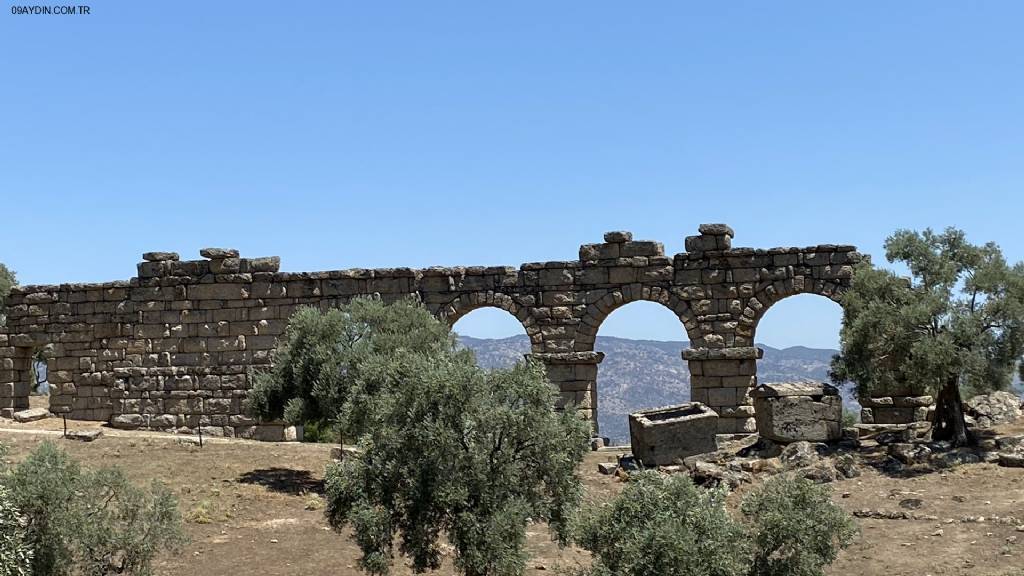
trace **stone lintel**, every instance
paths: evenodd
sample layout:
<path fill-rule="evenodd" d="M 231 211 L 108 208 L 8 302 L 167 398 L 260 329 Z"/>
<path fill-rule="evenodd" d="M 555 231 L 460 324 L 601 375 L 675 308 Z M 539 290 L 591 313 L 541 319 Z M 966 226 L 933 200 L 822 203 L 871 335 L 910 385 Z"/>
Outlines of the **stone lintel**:
<path fill-rule="evenodd" d="M 603 352 L 597 352 L 591 351 L 589 352 L 542 353 L 525 354 L 524 357 L 528 359 L 538 360 L 547 364 L 599 364 L 605 356 Z"/>
<path fill-rule="evenodd" d="M 785 382 L 783 383 L 777 383 L 761 384 L 751 391 L 751 396 L 757 398 L 783 397 L 802 396 L 836 396 L 840 393 L 837 388 L 829 384 L 821 382 Z"/>
<path fill-rule="evenodd" d="M 693 348 L 682 351 L 682 359 L 687 360 L 731 360 L 762 359 L 764 350 L 756 347 L 733 347 L 731 348 Z"/>

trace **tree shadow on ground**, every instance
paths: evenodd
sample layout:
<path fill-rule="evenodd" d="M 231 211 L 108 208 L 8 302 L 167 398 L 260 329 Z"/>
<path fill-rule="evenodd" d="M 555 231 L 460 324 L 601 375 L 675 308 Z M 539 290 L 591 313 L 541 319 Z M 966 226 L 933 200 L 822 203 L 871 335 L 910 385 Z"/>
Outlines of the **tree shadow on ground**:
<path fill-rule="evenodd" d="M 311 471 L 274 467 L 270 468 L 253 470 L 239 475 L 238 482 L 263 486 L 272 491 L 293 495 L 298 495 L 307 493 L 324 494 L 324 482 L 313 477 Z"/>

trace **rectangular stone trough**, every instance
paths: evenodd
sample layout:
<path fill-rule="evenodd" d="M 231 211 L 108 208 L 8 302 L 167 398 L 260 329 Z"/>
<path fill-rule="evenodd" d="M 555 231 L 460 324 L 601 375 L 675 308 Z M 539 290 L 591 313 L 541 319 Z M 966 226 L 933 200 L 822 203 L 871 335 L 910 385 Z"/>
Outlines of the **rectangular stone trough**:
<path fill-rule="evenodd" d="M 633 413 L 629 415 L 630 436 L 633 455 L 647 467 L 662 466 L 677 464 L 685 457 L 715 451 L 717 447 L 715 439 L 718 429 L 718 414 L 706 405 L 697 402 L 693 402 Z"/>
<path fill-rule="evenodd" d="M 822 442 L 838 440 L 841 436 L 842 401 L 837 388 L 828 384 L 817 382 L 791 382 L 774 384 L 763 384 L 755 388 L 752 392 L 758 434 L 773 441 L 786 443 L 800 441 Z"/>

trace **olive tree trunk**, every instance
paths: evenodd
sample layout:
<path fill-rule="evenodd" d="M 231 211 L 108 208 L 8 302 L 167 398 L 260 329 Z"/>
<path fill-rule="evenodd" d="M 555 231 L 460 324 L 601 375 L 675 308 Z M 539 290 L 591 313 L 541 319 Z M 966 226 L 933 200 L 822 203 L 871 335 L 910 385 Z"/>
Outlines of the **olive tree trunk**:
<path fill-rule="evenodd" d="M 973 437 L 967 429 L 963 407 L 963 402 L 959 385 L 959 374 L 948 376 L 944 385 L 938 392 L 933 420 L 932 439 L 949 441 L 955 446 L 965 446 L 973 443 Z"/>

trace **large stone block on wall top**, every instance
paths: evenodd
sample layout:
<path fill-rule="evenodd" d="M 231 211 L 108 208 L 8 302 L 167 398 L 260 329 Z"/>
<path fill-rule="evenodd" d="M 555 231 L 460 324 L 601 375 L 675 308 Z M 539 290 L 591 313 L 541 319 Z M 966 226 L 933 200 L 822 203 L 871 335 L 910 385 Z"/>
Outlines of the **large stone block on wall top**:
<path fill-rule="evenodd" d="M 792 382 L 775 384 L 762 384 L 752 391 L 757 431 L 761 436 L 777 442 L 788 442 L 805 441 L 820 442 L 838 440 L 841 435 L 842 401 L 837 388 L 828 384 L 815 382 Z"/>
<path fill-rule="evenodd" d="M 685 457 L 710 452 L 718 449 L 714 438 L 718 432 L 718 415 L 706 405 L 696 402 L 682 404 L 637 412 L 629 415 L 630 436 L 633 455 L 648 467 L 676 464 Z"/>

